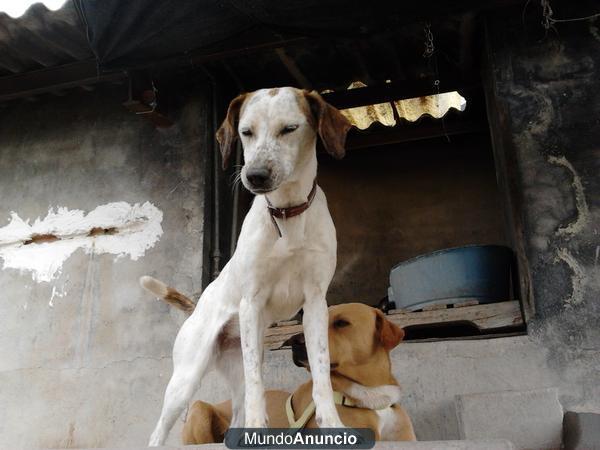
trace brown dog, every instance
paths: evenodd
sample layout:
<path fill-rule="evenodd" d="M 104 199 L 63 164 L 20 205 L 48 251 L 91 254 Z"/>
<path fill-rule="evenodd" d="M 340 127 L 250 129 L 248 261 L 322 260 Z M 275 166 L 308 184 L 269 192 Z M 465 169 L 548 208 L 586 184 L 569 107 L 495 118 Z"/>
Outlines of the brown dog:
<path fill-rule="evenodd" d="M 374 432 L 377 440 L 416 441 L 411 421 L 407 413 L 398 402 L 400 394 L 398 384 L 391 372 L 390 350 L 400 343 L 404 335 L 403 329 L 388 321 L 380 310 L 358 303 L 348 303 L 329 307 L 329 341 L 332 387 L 337 393 L 337 409 L 343 424 L 353 428 L 369 428 Z M 317 428 L 312 397 L 312 380 L 300 386 L 292 395 L 283 391 L 266 391 L 266 401 L 270 428 Z M 231 402 L 227 401 L 214 405 L 197 400 L 191 407 L 183 431 L 183 441 L 184 445 L 222 442 L 231 420 Z M 169 302 L 188 312 L 193 308 L 193 302 L 175 290 L 150 277 L 142 277 L 141 286 L 166 301 L 176 295 L 178 302 Z M 295 364 L 310 370 L 303 335 L 299 334 L 290 339 Z"/>

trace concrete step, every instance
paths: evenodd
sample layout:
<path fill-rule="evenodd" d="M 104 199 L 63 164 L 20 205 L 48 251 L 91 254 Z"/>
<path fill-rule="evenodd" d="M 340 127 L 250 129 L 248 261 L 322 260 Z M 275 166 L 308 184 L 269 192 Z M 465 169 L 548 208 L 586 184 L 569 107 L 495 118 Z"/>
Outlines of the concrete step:
<path fill-rule="evenodd" d="M 508 391 L 461 395 L 456 396 L 455 405 L 461 439 L 506 439 L 511 441 L 517 449 L 560 449 L 562 433 L 563 410 L 558 398 L 558 390 L 553 388 L 522 391 Z"/>

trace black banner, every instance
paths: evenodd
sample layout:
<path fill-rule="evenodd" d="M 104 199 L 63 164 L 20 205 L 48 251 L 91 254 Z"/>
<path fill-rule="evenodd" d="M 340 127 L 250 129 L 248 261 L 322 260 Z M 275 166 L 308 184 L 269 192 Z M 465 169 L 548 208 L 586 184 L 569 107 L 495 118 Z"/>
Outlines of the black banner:
<path fill-rule="evenodd" d="M 273 428 L 230 428 L 225 435 L 225 446 L 230 449 L 252 449 L 256 448 L 265 449 L 370 449 L 374 447 L 375 439 L 373 431 L 369 429 L 337 428 L 305 429 Z"/>

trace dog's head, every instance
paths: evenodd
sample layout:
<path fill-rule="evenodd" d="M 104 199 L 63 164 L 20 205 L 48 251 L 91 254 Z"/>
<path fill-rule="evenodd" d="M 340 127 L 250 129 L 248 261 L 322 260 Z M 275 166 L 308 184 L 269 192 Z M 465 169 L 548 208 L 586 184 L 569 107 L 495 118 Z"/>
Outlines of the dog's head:
<path fill-rule="evenodd" d="M 381 310 L 359 303 L 349 303 L 329 307 L 329 329 L 328 333 L 331 368 L 346 374 L 351 374 L 355 368 L 370 364 L 383 356 L 387 356 L 390 350 L 397 346 L 405 336 L 402 329 L 388 320 Z M 294 363 L 298 366 L 308 368 L 308 361 L 303 334 L 298 334 L 287 340 L 292 348 Z"/>
<path fill-rule="evenodd" d="M 222 153 L 223 167 L 227 167 L 228 161 L 234 149 L 237 139 L 241 139 L 245 163 L 242 169 L 241 180 L 246 188 L 256 194 L 266 193 L 275 190 L 284 183 L 295 180 L 314 155 L 317 134 L 319 135 L 326 150 L 337 158 L 343 158 L 346 135 L 351 126 L 348 120 L 336 109 L 324 101 L 318 93 L 286 87 L 282 88 L 265 89 L 239 96 L 230 103 L 225 120 L 217 132 L 217 138 Z"/>

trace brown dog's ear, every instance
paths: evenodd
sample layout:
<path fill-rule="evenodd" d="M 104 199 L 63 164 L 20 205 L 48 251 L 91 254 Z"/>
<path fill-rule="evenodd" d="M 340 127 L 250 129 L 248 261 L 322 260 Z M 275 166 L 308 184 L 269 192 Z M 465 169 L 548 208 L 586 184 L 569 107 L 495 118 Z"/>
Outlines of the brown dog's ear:
<path fill-rule="evenodd" d="M 384 348 L 389 351 L 398 345 L 401 341 L 405 334 L 402 328 L 388 320 L 380 310 L 376 310 L 376 331 L 380 341 Z"/>
<path fill-rule="evenodd" d="M 345 146 L 346 136 L 349 130 L 352 126 L 348 119 L 337 109 L 325 102 L 321 96 L 315 91 L 304 91 L 304 95 L 310 107 L 311 112 L 316 122 L 316 128 L 319 135 L 327 152 L 340 160 L 345 154 Z"/>
<path fill-rule="evenodd" d="M 222 124 L 216 133 L 216 138 L 220 146 L 220 150 L 222 155 L 222 168 L 227 169 L 229 159 L 238 138 L 237 125 L 241 109 L 244 102 L 246 100 L 247 94 L 242 94 L 231 101 L 229 105 L 226 117 Z"/>

